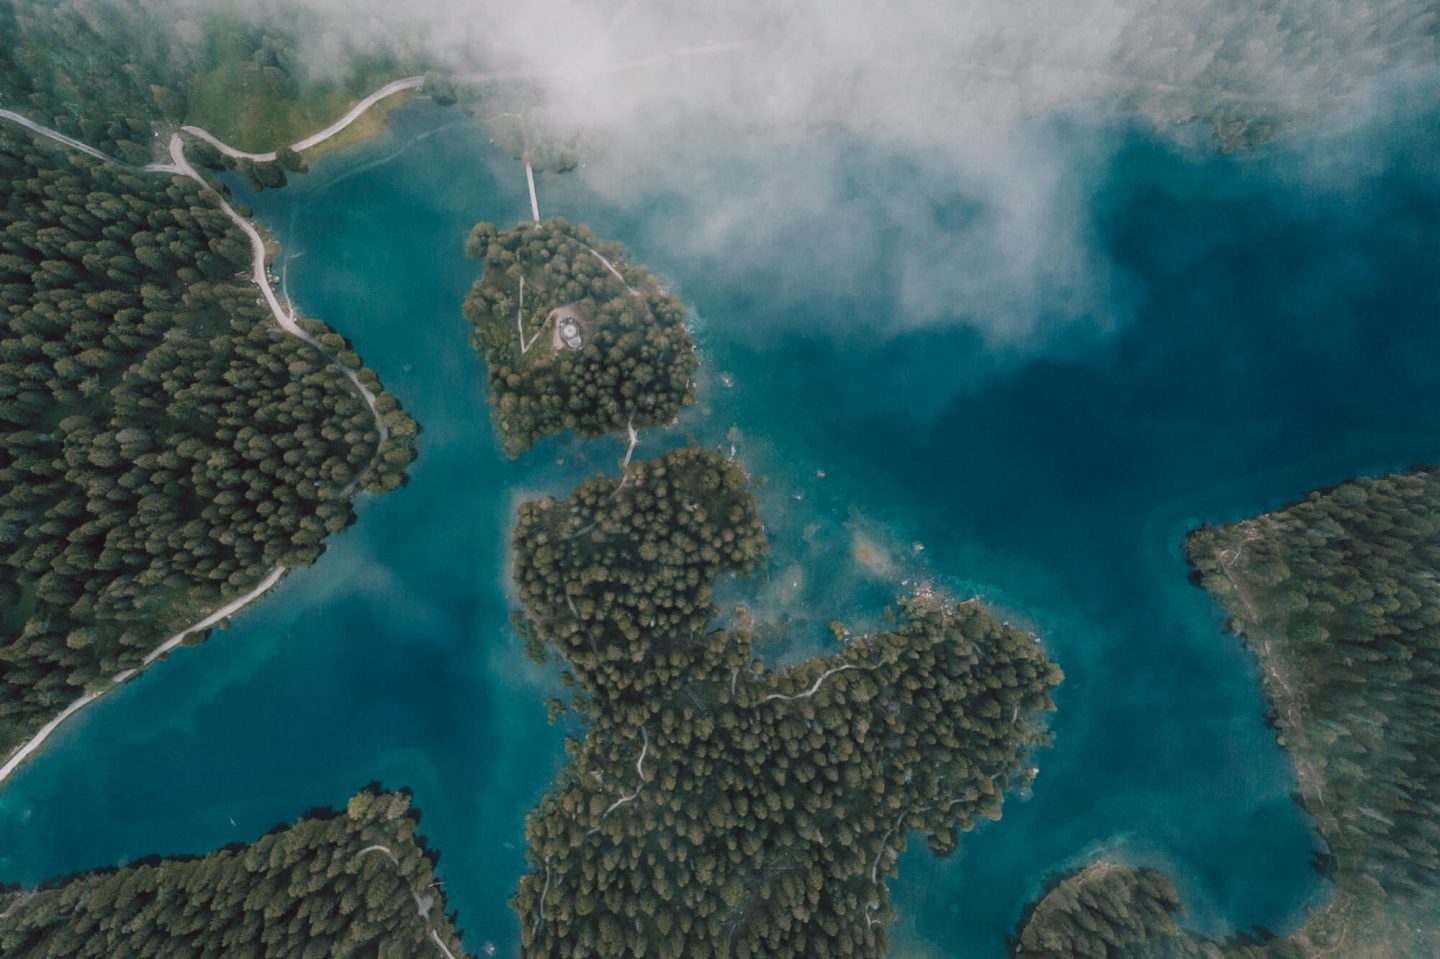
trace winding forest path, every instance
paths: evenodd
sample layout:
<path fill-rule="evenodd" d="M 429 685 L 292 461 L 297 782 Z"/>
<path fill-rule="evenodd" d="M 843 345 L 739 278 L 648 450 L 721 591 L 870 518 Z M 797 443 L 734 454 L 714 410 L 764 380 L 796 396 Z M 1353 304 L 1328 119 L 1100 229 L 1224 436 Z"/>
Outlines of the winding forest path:
<path fill-rule="evenodd" d="M 826 679 L 835 674 L 852 669 L 871 669 L 875 667 L 851 663 L 829 669 L 816 679 L 812 686 L 805 693 L 793 694 L 771 693 L 758 701 L 755 705 L 760 705 L 773 700 L 788 701 L 793 701 L 812 697 L 818 693 Z"/>
<path fill-rule="evenodd" d="M 641 726 L 643 741 L 642 749 L 637 759 L 636 766 L 637 773 L 640 783 L 632 794 L 623 796 L 615 801 L 600 815 L 596 825 L 589 830 L 586 835 L 592 835 L 600 830 L 600 823 L 618 808 L 637 799 L 644 789 L 645 781 L 643 765 L 649 749 L 648 728 Z"/>
<path fill-rule="evenodd" d="M 618 279 L 631 297 L 638 297 L 642 295 L 639 291 L 629 285 L 621 271 L 608 259 L 597 250 L 586 243 L 576 240 L 592 255 L 613 275 Z"/>
<path fill-rule="evenodd" d="M 183 138 L 177 133 L 170 139 L 169 152 L 175 168 L 179 173 L 199 183 L 203 189 L 212 193 L 221 209 L 250 239 L 252 250 L 252 280 L 260 290 L 265 302 L 281 329 L 315 348 L 346 376 L 355 391 L 365 403 L 374 420 L 379 437 L 377 448 L 388 440 L 389 432 L 377 407 L 376 396 L 360 380 L 357 373 L 328 352 L 316 339 L 298 325 L 293 314 L 282 306 L 268 277 L 266 246 L 258 231 L 248 220 L 238 214 L 228 202 L 211 188 L 203 176 L 197 172 L 185 156 Z M 373 459 L 342 489 L 342 495 L 349 496 L 373 467 Z"/>
<path fill-rule="evenodd" d="M 299 154 L 322 143 L 346 129 L 375 104 L 401 91 L 420 88 L 424 82 L 424 77 L 413 76 L 394 81 L 380 88 L 358 102 L 340 119 L 317 133 L 289 145 L 289 149 Z M 243 151 L 231 146 L 202 128 L 186 124 L 181 130 L 206 142 L 231 158 L 251 160 L 257 162 L 274 162 L 278 157 L 278 150 L 261 153 Z"/>
<path fill-rule="evenodd" d="M 418 918 L 426 924 L 426 929 L 431 939 L 448 959 L 457 959 L 430 922 L 430 913 L 433 906 L 433 899 L 428 895 L 423 898 L 412 890 L 411 895 L 416 905 Z M 373 844 L 359 851 L 351 862 L 357 861 L 368 853 L 377 852 L 382 853 L 390 862 L 393 867 L 398 870 L 400 862 L 391 849 L 384 844 Z"/>
<path fill-rule="evenodd" d="M 193 625 L 172 636 L 145 657 L 141 668 L 148 666 L 171 651 L 192 634 L 209 628 L 253 602 L 278 583 L 287 570 L 283 565 L 276 565 L 256 587 Z M 137 670 L 133 670 L 115 677 L 118 683 L 131 677 Z"/>
<path fill-rule="evenodd" d="M 183 136 L 173 133 L 167 149 L 172 163 L 153 163 L 141 168 L 144 172 L 190 178 L 214 197 L 220 208 L 249 238 L 253 254 L 251 276 L 280 329 L 312 346 L 343 373 L 372 414 L 378 433 L 377 454 L 390 435 L 372 391 L 361 382 L 356 372 L 339 361 L 298 324 L 293 314 L 282 306 L 269 280 L 265 242 L 256 228 L 216 192 L 185 156 Z M 250 591 L 165 640 L 145 657 L 141 666 L 118 673 L 107 687 L 88 693 L 74 701 L 14 751 L 0 768 L 1 786 L 23 762 L 36 752 L 67 719 L 119 684 L 125 682 L 169 652 L 194 633 L 203 631 L 247 606 L 273 587 L 288 571 L 283 565 L 277 565 Z M 337 122 L 292 146 L 297 152 L 322 142 L 345 129 L 374 104 L 402 90 L 419 88 L 424 82 L 422 77 L 411 77 L 389 83 L 360 101 Z M 8 120 L 36 134 L 109 164 L 124 166 L 128 165 L 89 145 L 6 109 L 0 109 L 0 120 Z M 181 128 L 230 155 L 258 160 L 274 160 L 277 154 L 242 154 L 196 126 Z M 343 489 L 342 496 L 350 496 L 374 466 L 374 458 Z"/>

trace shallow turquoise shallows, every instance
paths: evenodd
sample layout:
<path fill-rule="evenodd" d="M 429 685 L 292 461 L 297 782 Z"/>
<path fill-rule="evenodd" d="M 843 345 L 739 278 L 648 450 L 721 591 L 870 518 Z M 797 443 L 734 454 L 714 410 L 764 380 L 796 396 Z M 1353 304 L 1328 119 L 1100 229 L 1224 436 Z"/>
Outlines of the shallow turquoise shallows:
<path fill-rule="evenodd" d="M 1302 136 L 1238 159 L 1167 146 L 1145 131 L 1083 120 L 1035 121 L 1074 141 L 1091 174 L 1080 234 L 1109 273 L 1102 296 L 1077 294 L 1078 324 L 1052 289 L 1028 339 L 985 342 L 960 322 L 902 323 L 900 264 L 962 276 L 969 263 L 915 255 L 913 217 L 940 236 L 987 230 L 986 200 L 934 168 L 902 167 L 882 150 L 820 132 L 772 142 L 741 131 L 694 146 L 643 202 L 620 202 L 647 174 L 599 156 L 582 177 L 540 178 L 541 207 L 625 242 L 695 308 L 704 369 L 700 403 L 672 430 L 647 433 L 637 456 L 693 437 L 728 450 L 767 480 L 759 499 L 776 552 L 764 574 L 721 591 L 792 627 L 772 656 L 796 656 L 832 645 L 827 621 L 871 622 L 894 594 L 922 579 L 986 602 L 1039 634 L 1067 674 L 1032 798 L 1012 798 L 1002 821 L 975 831 L 949 861 L 912 848 L 895 883 L 897 956 L 998 959 L 1026 901 L 1055 873 L 1098 853 L 1165 867 L 1178 880 L 1194 927 L 1213 933 L 1258 925 L 1286 931 L 1328 893 L 1308 864 L 1319 843 L 1292 796 L 1294 772 L 1263 723 L 1257 672 L 1203 593 L 1189 584 L 1180 546 L 1190 527 L 1248 516 L 1350 475 L 1440 459 L 1435 413 L 1440 394 L 1440 176 L 1432 116 L 1427 122 Z M 344 332 L 425 428 L 407 488 L 357 504 L 358 520 L 322 557 L 201 647 L 186 649 L 80 714 L 0 792 L 0 880 L 28 882 L 157 853 L 196 853 L 253 837 L 312 806 L 336 804 L 370 780 L 412 788 L 469 947 L 516 955 L 519 928 L 506 903 L 524 864 L 523 817 L 564 762 L 565 726 L 548 726 L 542 700 L 558 693 L 557 670 L 524 661 L 509 623 L 508 534 L 516 503 L 617 466 L 620 442 L 550 440 L 514 464 L 499 455 L 460 303 L 476 271 L 462 256 L 463 233 L 480 218 L 507 223 L 528 215 L 523 173 L 462 114 L 421 103 L 395 114 L 384 137 L 324 159 L 286 190 L 245 198 L 284 245 L 280 268 L 298 305 Z M 785 224 L 784 256 L 762 269 L 722 270 L 675 241 L 702 208 L 763 188 L 753 177 L 800 161 L 844 182 L 849 224 L 869 222 L 874 258 L 834 273 L 835 222 L 822 210 Z"/>

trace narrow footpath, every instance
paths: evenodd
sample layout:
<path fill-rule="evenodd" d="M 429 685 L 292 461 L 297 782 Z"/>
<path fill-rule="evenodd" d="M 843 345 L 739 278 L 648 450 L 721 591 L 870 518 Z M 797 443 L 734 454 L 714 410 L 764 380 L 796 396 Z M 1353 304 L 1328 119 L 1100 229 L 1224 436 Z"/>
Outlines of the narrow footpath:
<path fill-rule="evenodd" d="M 382 87 L 361 100 L 348 112 L 333 124 L 314 134 L 290 145 L 288 149 L 301 153 L 322 143 L 346 129 L 375 104 L 401 91 L 421 88 L 425 78 L 418 76 L 413 76 L 394 81 Z M 274 162 L 278 157 L 278 150 L 264 153 L 256 153 L 239 150 L 221 140 L 202 128 L 191 125 L 181 126 L 182 131 L 206 142 L 231 158 L 251 160 L 257 162 Z"/>

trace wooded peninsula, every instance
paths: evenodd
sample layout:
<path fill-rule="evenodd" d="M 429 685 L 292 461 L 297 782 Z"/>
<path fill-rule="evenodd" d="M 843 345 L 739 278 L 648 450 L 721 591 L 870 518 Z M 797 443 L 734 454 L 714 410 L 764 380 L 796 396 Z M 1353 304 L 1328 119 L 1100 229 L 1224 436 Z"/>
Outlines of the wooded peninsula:
<path fill-rule="evenodd" d="M 26 891 L 13 887 L 0 889 L 0 953 L 10 959 L 115 959 L 119 957 L 262 959 L 300 959 L 464 957 L 452 915 L 447 915 L 444 888 L 434 880 L 436 858 L 417 831 L 420 815 L 406 792 L 386 792 L 373 784 L 351 798 L 344 810 L 314 809 L 291 826 L 280 826 L 250 845 L 234 844 L 201 857 L 150 858 L 122 867 L 79 874 Z"/>

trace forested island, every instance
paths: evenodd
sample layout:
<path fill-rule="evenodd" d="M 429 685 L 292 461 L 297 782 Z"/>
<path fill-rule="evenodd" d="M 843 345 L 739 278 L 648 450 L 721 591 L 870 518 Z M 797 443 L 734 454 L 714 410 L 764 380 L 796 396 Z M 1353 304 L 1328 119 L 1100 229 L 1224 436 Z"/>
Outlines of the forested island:
<path fill-rule="evenodd" d="M 125 867 L 80 874 L 32 889 L 0 888 L 0 953 L 9 959 L 113 959 L 117 957 L 226 957 L 230 959 L 311 959 L 349 957 L 461 959 L 465 954 L 434 870 L 436 858 L 417 831 L 420 816 L 405 792 L 386 792 L 373 785 L 352 797 L 344 810 L 312 810 L 292 826 L 280 826 L 250 845 L 234 844 L 201 857 L 149 858 Z"/>
<path fill-rule="evenodd" d="M 300 322 L 336 359 L 278 329 L 246 273 L 252 252 L 246 237 L 192 180 L 127 170 L 0 125 L 0 164 L 6 225 L 0 239 L 0 565 L 0 758 L 76 698 L 139 666 L 163 638 L 254 587 L 272 568 L 308 565 L 322 552 L 324 538 L 351 523 L 350 498 L 356 488 L 387 491 L 400 485 L 412 456 L 415 425 L 339 335 L 316 319 Z M 345 364 L 377 398 L 374 415 L 338 364 Z"/>
<path fill-rule="evenodd" d="M 633 466 L 621 480 L 597 477 L 560 502 L 549 498 L 523 505 L 514 535 L 516 583 L 527 614 L 522 624 L 533 654 L 553 649 L 565 659 L 588 730 L 574 760 L 526 824 L 532 871 L 515 896 L 526 956 L 788 957 L 880 956 L 887 952 L 888 880 L 911 829 L 923 835 L 937 854 L 948 854 L 978 819 L 998 817 L 1006 789 L 1029 781 L 1028 753 L 1048 737 L 1036 722 L 1061 674 L 1028 635 L 997 622 L 974 603 L 954 607 L 928 596 L 907 601 L 892 631 L 851 640 L 836 654 L 774 669 L 757 659 L 747 628 L 713 629 L 712 587 L 719 574 L 749 571 L 767 550 L 743 471 L 713 451 L 691 448 Z"/>
<path fill-rule="evenodd" d="M 683 406 L 695 402 L 693 377 L 698 364 L 680 300 L 662 289 L 650 271 L 627 263 L 620 245 L 601 243 L 585 228 L 555 217 L 539 225 L 523 224 L 503 233 L 490 223 L 477 224 L 466 242 L 467 255 L 483 262 L 483 274 L 466 299 L 462 310 L 473 326 L 472 343 L 485 356 L 492 393 L 492 413 L 508 456 L 518 456 L 543 437 L 569 430 L 583 437 L 669 423 Z"/>
<path fill-rule="evenodd" d="M 1224 956 L 1228 959 L 1308 959 L 1330 955 L 1347 959 L 1431 959 L 1440 954 L 1436 917 L 1440 910 L 1440 771 L 1433 760 L 1440 748 L 1440 472 L 1426 468 L 1403 474 L 1351 480 L 1270 514 L 1221 527 L 1203 526 L 1185 542 L 1196 581 L 1215 597 L 1262 667 L 1271 723 L 1296 764 L 1300 799 L 1330 850 L 1317 865 L 1334 881 L 1333 900 L 1290 937 L 1248 936 L 1218 944 L 1175 932 L 1176 896 L 1163 876 L 1114 864 L 1097 864 L 1064 881 L 1034 908 L 1015 941 L 1019 958 Z M 1069 942 L 1075 952 L 1054 951 Z"/>
<path fill-rule="evenodd" d="M 532 656 L 550 646 L 560 653 L 586 693 L 624 704 L 670 695 L 701 678 L 751 667 L 746 644 L 700 640 L 714 615 L 711 590 L 723 573 L 750 573 L 769 551 L 743 470 L 708 449 L 675 450 L 656 460 L 634 463 L 623 483 L 602 476 L 577 487 L 564 502 L 549 498 L 522 503 L 513 537 L 516 586 L 527 615 L 526 632 Z"/>

